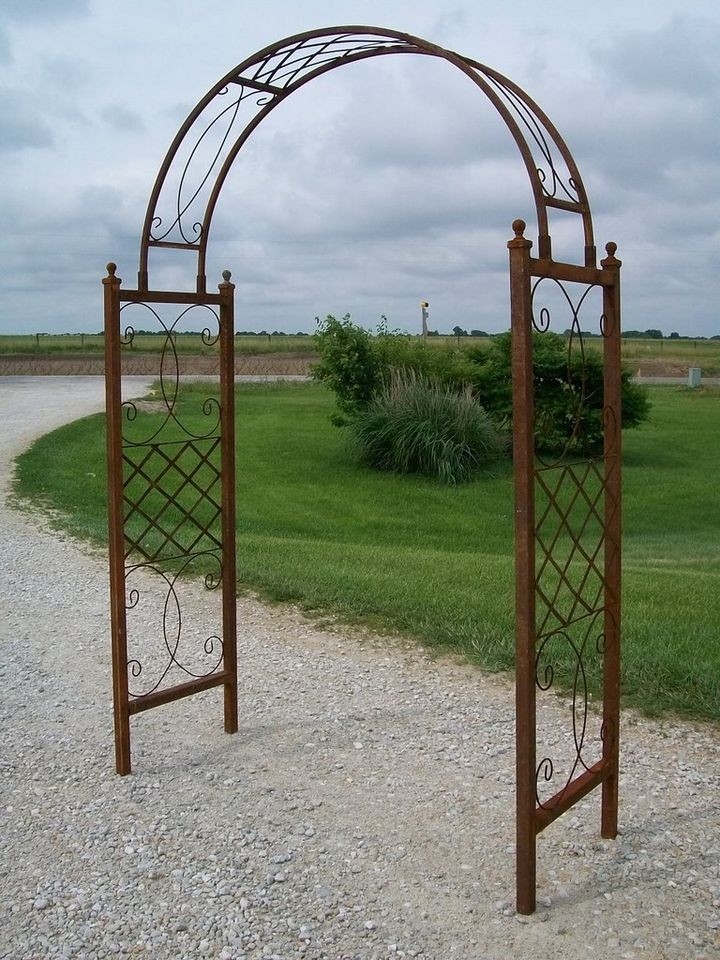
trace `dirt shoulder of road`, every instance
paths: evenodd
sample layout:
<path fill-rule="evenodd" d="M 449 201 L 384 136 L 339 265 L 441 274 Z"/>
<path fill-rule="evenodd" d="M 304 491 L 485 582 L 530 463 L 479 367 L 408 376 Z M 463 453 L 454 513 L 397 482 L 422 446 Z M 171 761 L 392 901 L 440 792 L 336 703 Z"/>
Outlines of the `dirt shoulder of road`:
<path fill-rule="evenodd" d="M 103 375 L 105 369 L 104 356 L 96 354 L 60 355 L 41 356 L 25 355 L 0 356 L 0 376 L 72 376 Z M 235 358 L 235 374 L 245 376 L 305 376 L 309 374 L 312 363 L 317 362 L 317 357 L 312 354 L 237 354 Z M 184 355 L 180 354 L 178 358 L 180 375 L 219 375 L 219 356 Z M 123 375 L 159 376 L 160 355 L 156 353 L 123 357 Z"/>
<path fill-rule="evenodd" d="M 39 356 L 19 355 L 0 356 L 0 376 L 57 375 L 71 376 L 104 375 L 104 356 L 96 354 L 84 354 L 72 355 L 63 354 Z M 318 361 L 317 355 L 311 353 L 239 354 L 235 358 L 235 374 L 239 376 L 308 376 L 313 363 Z M 688 363 L 667 361 L 661 358 L 649 358 L 631 363 L 634 377 L 687 377 Z M 185 355 L 179 354 L 180 375 L 219 375 L 219 360 L 218 356 Z M 159 375 L 160 356 L 156 354 L 139 354 L 123 357 L 123 375 Z"/>

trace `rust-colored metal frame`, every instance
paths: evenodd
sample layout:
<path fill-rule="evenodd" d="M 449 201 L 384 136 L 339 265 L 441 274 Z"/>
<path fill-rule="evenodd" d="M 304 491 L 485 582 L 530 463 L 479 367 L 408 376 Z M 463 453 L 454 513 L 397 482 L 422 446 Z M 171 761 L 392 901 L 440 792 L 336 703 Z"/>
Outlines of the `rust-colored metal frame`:
<path fill-rule="evenodd" d="M 196 259 L 195 288 L 199 294 L 206 289 L 206 258 L 211 226 L 219 196 L 240 150 L 260 124 L 282 102 L 317 77 L 342 66 L 377 57 L 413 54 L 443 59 L 465 74 L 480 90 L 497 111 L 517 145 L 533 191 L 538 229 L 538 252 L 543 259 L 552 257 L 549 211 L 574 214 L 580 217 L 584 239 L 583 263 L 594 268 L 596 256 L 590 207 L 582 178 L 567 145 L 541 108 L 514 82 L 488 66 L 410 34 L 376 27 L 352 25 L 325 28 L 285 38 L 257 52 L 233 68 L 200 100 L 179 129 L 160 168 L 150 196 L 142 232 L 138 290 L 148 289 L 151 253 L 187 251 Z"/>
<path fill-rule="evenodd" d="M 610 243 L 600 269 L 531 258 L 532 242 L 524 238 L 525 222 L 514 222 L 515 237 L 508 243 L 510 264 L 513 383 L 513 438 L 515 490 L 516 661 L 516 808 L 517 908 L 522 915 L 534 912 L 536 905 L 536 841 L 539 833 L 599 785 L 602 789 L 601 836 L 612 839 L 617 835 L 619 742 L 621 524 L 621 396 L 619 260 L 615 258 L 616 244 Z M 575 286 L 582 292 L 568 303 L 581 303 L 588 290 L 597 287 L 603 290 L 599 332 L 603 339 L 602 453 L 585 458 L 562 451 L 548 461 L 537 454 L 534 404 L 533 331 L 546 332 L 550 318 L 538 317 L 532 302 L 540 280 Z M 555 668 L 541 656 L 551 640 L 558 638 L 568 644 L 576 661 L 571 710 L 573 736 L 570 769 L 563 786 L 546 799 L 540 797 L 539 783 L 553 781 L 554 765 L 550 757 L 537 758 L 537 691 L 551 687 Z M 586 735 L 589 699 L 586 677 L 596 621 L 603 622 L 593 651 L 602 659 L 602 719 L 595 757 L 586 761 Z M 547 545 L 541 538 L 540 514 L 554 514 L 559 528 Z M 579 308 L 574 306 L 569 347 L 574 338 L 582 345 Z M 561 536 L 570 543 L 569 555 L 558 562 L 551 555 Z M 589 548 L 582 542 L 590 519 L 602 528 Z M 570 476 L 573 490 L 569 506 L 559 504 L 559 491 Z M 574 584 L 568 573 L 573 562 L 582 569 Z M 546 609 L 545 617 L 538 616 L 538 599 Z M 574 642 L 573 630 L 582 633 L 581 642 Z M 571 600 L 563 609 L 559 597 Z M 602 571 L 597 564 L 602 552 Z"/>
<path fill-rule="evenodd" d="M 122 288 L 114 263 L 109 263 L 104 288 L 110 588 L 116 772 L 123 775 L 131 773 L 130 716 L 216 686 L 224 686 L 224 725 L 227 733 L 238 730 L 236 612 L 234 380 L 234 286 L 227 271 L 217 294 L 137 291 Z M 221 362 L 219 411 L 214 402 L 205 401 L 205 411 L 216 416 L 207 434 L 197 436 L 185 431 L 176 410 L 179 369 L 174 344 L 174 324 L 164 325 L 157 310 L 161 305 L 181 308 L 181 315 L 194 308 L 208 308 L 219 323 L 216 339 L 207 329 L 203 334 L 207 341 L 219 340 Z M 163 423 L 146 438 L 131 438 L 123 428 L 137 419 L 137 404 L 122 400 L 122 347 L 132 345 L 133 327 L 121 327 L 121 312 L 126 305 L 141 305 L 161 320 L 165 338 L 159 372 Z M 174 611 L 180 619 L 178 569 L 181 575 L 198 557 L 214 567 L 205 577 L 206 588 L 222 590 L 222 636 L 213 635 L 205 639 L 205 653 L 212 656 L 211 667 L 199 674 L 184 665 L 179 654 L 181 623 L 167 625 Z M 140 594 L 128 581 L 139 572 L 160 575 L 165 593 L 162 622 L 166 659 L 149 691 L 133 695 L 129 690 L 129 670 L 136 678 L 142 671 L 142 661 L 128 658 L 128 611 L 136 607 Z M 210 520 L 197 521 L 193 514 L 210 503 Z M 190 489 L 193 503 L 189 508 L 180 502 L 180 491 Z M 161 682 L 178 673 L 191 678 L 167 685 Z M 130 531 L 130 519 L 140 517 L 140 535 Z M 197 480 L 200 467 L 209 472 L 209 484 Z M 193 467 L 183 467 L 183 456 L 190 452 L 194 457 Z M 176 429 L 171 439 L 166 439 L 162 429 L 169 424 Z M 160 494 L 160 506 L 149 505 L 150 493 Z M 130 484 L 140 477 L 140 492 L 134 493 Z M 176 515 L 169 526 L 162 518 L 171 514 L 174 507 Z M 187 526 L 191 526 L 191 537 L 183 536 Z M 170 476 L 180 488 L 173 491 Z"/>
<path fill-rule="evenodd" d="M 538 259 L 532 259 L 523 221 L 515 221 L 516 238 L 509 242 L 513 344 L 513 417 L 516 505 L 517 693 L 517 908 L 523 914 L 535 910 L 536 835 L 596 786 L 602 785 L 602 834 L 614 837 L 617 827 L 620 583 L 620 436 L 619 265 L 612 244 L 598 269 L 589 201 L 575 161 L 557 130 L 534 101 L 512 81 L 483 64 L 409 34 L 375 27 L 357 25 L 324 28 L 280 40 L 241 62 L 208 91 L 178 130 L 156 177 L 142 229 L 137 291 L 123 291 L 111 268 L 105 280 L 111 580 L 115 711 L 118 773 L 130 770 L 129 715 L 222 682 L 225 686 L 225 726 L 231 732 L 237 728 L 235 625 L 234 465 L 232 410 L 232 287 L 227 278 L 218 295 L 207 294 L 206 261 L 213 216 L 224 184 L 242 147 L 264 118 L 290 95 L 315 78 L 340 66 L 385 55 L 414 54 L 444 59 L 468 77 L 496 109 L 516 143 L 529 178 L 535 203 Z M 126 626 L 128 533 L 122 507 L 124 493 L 120 383 L 120 310 L 122 302 L 218 305 L 221 337 L 222 571 L 225 644 L 222 668 L 206 677 L 135 699 L 128 696 Z M 543 281 L 603 292 L 601 331 L 604 337 L 604 456 L 591 456 L 586 471 L 560 457 L 558 486 L 551 486 L 535 451 L 533 329 L 546 329 L 533 315 L 537 284 Z M 572 611 L 580 608 L 593 625 L 602 617 L 602 635 L 595 638 L 604 676 L 600 758 L 586 763 L 588 699 L 584 660 L 590 627 L 579 647 L 569 642 L 578 657 L 574 690 L 584 694 L 580 733 L 576 723 L 577 696 L 573 695 L 573 731 L 575 759 L 564 787 L 547 800 L 540 797 L 537 780 L 552 781 L 553 763 L 547 756 L 537 765 L 537 691 L 552 686 L 553 666 L 540 667 L 550 641 L 573 623 L 558 624 L 561 591 L 569 591 Z M 150 261 L 183 251 L 195 258 L 193 293 L 155 292 L 150 289 Z M 579 217 L 584 244 L 577 264 L 553 261 L 549 212 Z M 568 559 L 558 562 L 553 555 L 561 535 L 572 542 Z M 560 484 L 567 478 L 574 484 L 570 507 L 561 506 Z M 559 531 L 545 542 L 542 523 L 553 511 Z M 578 304 L 573 310 L 571 343 L 582 343 Z M 587 549 L 581 544 L 588 529 L 602 528 L 598 543 Z M 539 491 L 549 502 L 540 524 L 535 517 Z M 588 517 L 574 530 L 574 510 L 586 503 Z M 548 614 L 538 623 L 537 598 L 548 606 Z M 569 571 L 585 562 L 578 586 Z M 602 504 L 590 487 L 601 482 Z M 597 595 L 588 599 L 588 583 Z M 560 581 L 548 588 L 547 577 Z"/>

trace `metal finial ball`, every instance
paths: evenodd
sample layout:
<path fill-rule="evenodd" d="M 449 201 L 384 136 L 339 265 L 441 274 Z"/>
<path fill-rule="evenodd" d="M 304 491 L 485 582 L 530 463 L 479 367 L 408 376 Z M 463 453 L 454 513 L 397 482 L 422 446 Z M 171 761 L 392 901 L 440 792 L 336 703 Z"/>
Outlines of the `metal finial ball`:
<path fill-rule="evenodd" d="M 605 249 L 609 257 L 614 257 L 617 250 L 617 243 L 610 241 L 605 245 Z"/>
<path fill-rule="evenodd" d="M 515 219 L 512 224 L 512 229 L 514 230 L 516 238 L 522 238 L 526 227 L 526 222 L 521 219 Z"/>
<path fill-rule="evenodd" d="M 107 269 L 109 276 L 114 277 L 117 269 L 117 265 L 113 262 L 109 262 L 107 265 Z"/>
<path fill-rule="evenodd" d="M 229 282 L 231 278 L 231 271 L 225 269 L 222 273 L 223 280 L 226 282 Z"/>

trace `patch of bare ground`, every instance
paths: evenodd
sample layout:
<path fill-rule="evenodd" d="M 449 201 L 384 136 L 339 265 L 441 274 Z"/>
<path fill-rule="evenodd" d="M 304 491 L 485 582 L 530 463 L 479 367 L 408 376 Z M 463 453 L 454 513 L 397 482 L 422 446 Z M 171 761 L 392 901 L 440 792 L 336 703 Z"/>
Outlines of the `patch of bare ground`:
<path fill-rule="evenodd" d="M 645 358 L 634 360 L 627 360 L 626 364 L 636 378 L 640 379 L 648 377 L 664 377 L 687 378 L 689 367 L 695 365 L 686 360 L 678 361 L 669 361 L 662 358 Z M 701 362 L 696 365 L 701 366 Z"/>
<path fill-rule="evenodd" d="M 0 357 L 0 376 L 81 376 L 92 375 L 103 376 L 105 367 L 104 356 L 95 354 L 84 354 L 72 355 L 61 354 L 44 356 L 18 355 Z M 311 364 L 318 359 L 312 354 L 278 354 L 237 354 L 235 358 L 235 375 L 240 376 L 309 376 Z M 180 375 L 219 375 L 219 356 L 185 355 L 180 354 L 178 358 Z M 159 375 L 160 354 L 126 355 L 123 359 L 123 375 Z"/>

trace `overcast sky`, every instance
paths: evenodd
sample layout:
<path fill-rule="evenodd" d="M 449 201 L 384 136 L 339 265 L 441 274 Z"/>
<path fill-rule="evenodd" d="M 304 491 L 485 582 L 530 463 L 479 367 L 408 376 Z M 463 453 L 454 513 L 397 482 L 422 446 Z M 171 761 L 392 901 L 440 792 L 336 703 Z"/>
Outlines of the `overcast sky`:
<path fill-rule="evenodd" d="M 108 260 L 115 260 L 126 286 L 136 286 L 139 237 L 149 194 L 162 158 L 184 116 L 216 81 L 257 49 L 297 32 L 341 24 L 369 24 L 411 33 L 494 67 L 524 88 L 553 120 L 575 156 L 589 194 L 599 249 L 613 239 L 623 262 L 623 326 L 709 336 L 720 333 L 720 4 L 715 0 L 656 0 L 443 2 L 439 0 L 265 0 L 0 0 L 0 206 L 4 219 L 0 242 L 0 333 L 98 331 L 102 325 L 100 282 Z M 344 67 L 310 83 L 276 108 L 240 153 L 218 207 L 209 244 L 208 282 L 212 290 L 226 267 L 237 281 L 237 328 L 293 331 L 313 329 L 315 315 L 348 314 L 367 327 L 386 314 L 392 328 L 419 329 L 419 300 L 430 300 L 431 326 L 445 332 L 455 325 L 494 331 L 507 329 L 507 243 L 516 216 L 534 224 L 534 212 L 520 155 L 483 94 L 449 63 L 426 57 L 386 57 Z M 177 287 L 193 289 L 194 265 L 189 259 Z"/>

